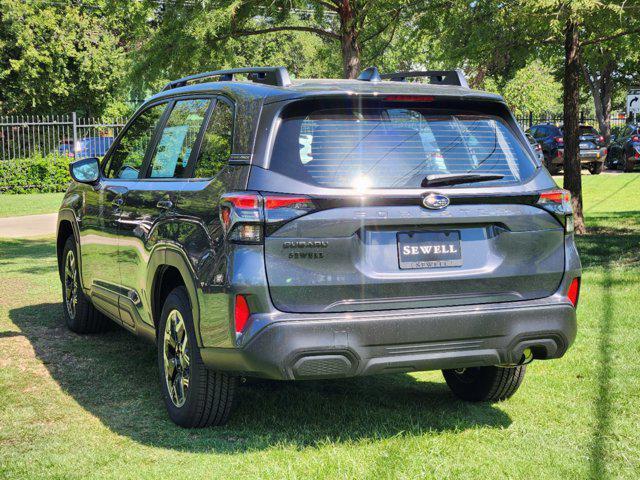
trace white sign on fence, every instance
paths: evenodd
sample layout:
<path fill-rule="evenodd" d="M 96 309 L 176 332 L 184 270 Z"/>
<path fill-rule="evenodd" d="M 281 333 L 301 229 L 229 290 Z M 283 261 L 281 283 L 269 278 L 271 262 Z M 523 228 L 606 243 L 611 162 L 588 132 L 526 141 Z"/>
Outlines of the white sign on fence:
<path fill-rule="evenodd" d="M 630 89 L 627 96 L 626 106 L 627 116 L 633 114 L 637 115 L 640 114 L 640 89 Z"/>

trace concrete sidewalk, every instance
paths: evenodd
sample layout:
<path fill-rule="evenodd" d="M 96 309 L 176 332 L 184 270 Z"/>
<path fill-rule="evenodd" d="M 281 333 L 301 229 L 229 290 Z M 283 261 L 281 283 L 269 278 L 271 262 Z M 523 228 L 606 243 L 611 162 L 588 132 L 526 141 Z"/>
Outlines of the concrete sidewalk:
<path fill-rule="evenodd" d="M 57 213 L 43 214 L 14 217 L 0 218 L 0 238 L 21 238 L 41 236 L 54 235 L 56 231 L 57 221 Z"/>

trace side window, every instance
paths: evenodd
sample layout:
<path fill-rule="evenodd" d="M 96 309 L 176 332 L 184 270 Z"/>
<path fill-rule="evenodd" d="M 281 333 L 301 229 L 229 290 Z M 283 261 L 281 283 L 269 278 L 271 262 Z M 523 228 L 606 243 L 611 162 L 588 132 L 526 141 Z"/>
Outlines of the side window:
<path fill-rule="evenodd" d="M 231 152 L 233 125 L 233 111 L 230 105 L 222 101 L 218 101 L 203 137 L 200 151 L 194 173 L 194 178 L 209 178 L 215 176 L 227 163 Z"/>
<path fill-rule="evenodd" d="M 211 103 L 210 99 L 190 99 L 176 102 L 163 129 L 151 159 L 149 175 L 150 178 L 181 178 L 187 167 L 192 149 L 195 143 L 207 111 Z"/>
<path fill-rule="evenodd" d="M 148 109 L 138 116 L 124 133 L 115 149 L 109 158 L 103 172 L 107 178 L 132 179 L 138 178 L 138 174 L 142 166 L 144 159 L 146 150 L 151 139 L 158 121 L 164 111 L 166 104 L 159 104 Z"/>

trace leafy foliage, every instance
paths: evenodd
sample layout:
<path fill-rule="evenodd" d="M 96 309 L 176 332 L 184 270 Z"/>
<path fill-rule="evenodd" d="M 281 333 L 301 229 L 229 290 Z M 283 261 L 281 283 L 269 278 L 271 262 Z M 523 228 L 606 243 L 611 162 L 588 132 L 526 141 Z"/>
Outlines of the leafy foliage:
<path fill-rule="evenodd" d="M 0 192 L 5 193 L 64 192 L 70 182 L 69 169 L 70 158 L 50 155 L 45 157 L 39 156 L 27 158 L 0 161 Z"/>
<path fill-rule="evenodd" d="M 126 51 L 136 29 L 133 25 L 140 24 L 140 16 L 133 13 L 144 8 L 136 2 L 126 2 L 134 5 L 127 6 L 123 3 L 121 10 L 109 10 L 111 14 L 106 13 L 109 4 L 104 0 L 92 0 L 81 2 L 55 2 L 0 0 L 0 79 L 3 87 L 0 91 L 0 109 L 3 113 L 38 114 L 76 111 L 89 115 L 100 115 L 108 104 L 112 101 L 123 77 L 122 72 L 127 67 Z"/>
<path fill-rule="evenodd" d="M 512 110 L 518 115 L 525 115 L 531 112 L 536 116 L 541 116 L 548 113 L 556 114 L 562 112 L 560 99 L 561 87 L 560 83 L 553 77 L 553 73 L 550 67 L 545 65 L 539 60 L 535 60 L 517 71 L 512 79 L 507 82 L 502 94 Z"/>

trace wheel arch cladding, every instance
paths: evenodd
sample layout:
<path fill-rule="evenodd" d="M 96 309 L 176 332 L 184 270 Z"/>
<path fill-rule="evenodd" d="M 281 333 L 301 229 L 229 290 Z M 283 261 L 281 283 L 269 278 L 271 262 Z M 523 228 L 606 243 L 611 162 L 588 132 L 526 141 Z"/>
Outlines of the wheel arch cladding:
<path fill-rule="evenodd" d="M 152 277 L 152 281 L 150 291 L 152 295 L 151 304 L 154 327 L 157 334 L 157 328 L 164 301 L 169 293 L 175 288 L 182 285 L 186 288 L 190 303 L 192 312 L 192 316 L 197 339 L 200 343 L 199 328 L 199 307 L 196 283 L 194 275 L 188 265 L 183 253 L 170 248 L 163 248 L 161 252 L 159 251 L 154 252 L 154 256 L 162 253 L 162 259 L 157 266 Z"/>

